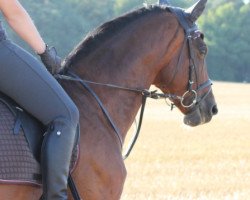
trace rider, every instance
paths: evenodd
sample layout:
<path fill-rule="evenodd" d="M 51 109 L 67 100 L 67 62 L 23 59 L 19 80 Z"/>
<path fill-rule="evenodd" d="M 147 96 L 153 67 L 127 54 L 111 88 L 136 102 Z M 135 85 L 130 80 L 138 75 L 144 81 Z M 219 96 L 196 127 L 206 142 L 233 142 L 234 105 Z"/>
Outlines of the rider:
<path fill-rule="evenodd" d="M 76 106 L 63 89 L 48 71 L 55 73 L 55 69 L 60 67 L 61 59 L 58 57 L 54 48 L 49 48 L 44 42 L 28 14 L 18 0 L 0 0 L 0 9 L 5 19 L 12 29 L 40 56 L 43 63 L 48 70 L 37 59 L 20 47 L 15 44 L 7 38 L 6 34 L 0 22 L 0 91 L 4 93 L 13 99 L 21 106 L 44 124 L 47 128 L 42 146 L 41 155 L 41 159 L 43 182 L 43 199 L 50 200 L 63 200 L 67 199 L 67 182 L 69 171 L 69 166 L 79 118 L 79 112 Z"/>

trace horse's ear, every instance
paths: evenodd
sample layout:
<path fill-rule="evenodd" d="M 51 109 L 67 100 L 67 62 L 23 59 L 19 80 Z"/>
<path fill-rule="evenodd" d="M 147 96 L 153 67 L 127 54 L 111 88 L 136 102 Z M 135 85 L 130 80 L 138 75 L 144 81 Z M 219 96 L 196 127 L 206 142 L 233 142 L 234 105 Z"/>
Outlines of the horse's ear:
<path fill-rule="evenodd" d="M 200 17 L 204 10 L 207 2 L 207 0 L 200 0 L 191 7 L 185 10 L 185 14 L 188 20 L 193 23 Z"/>

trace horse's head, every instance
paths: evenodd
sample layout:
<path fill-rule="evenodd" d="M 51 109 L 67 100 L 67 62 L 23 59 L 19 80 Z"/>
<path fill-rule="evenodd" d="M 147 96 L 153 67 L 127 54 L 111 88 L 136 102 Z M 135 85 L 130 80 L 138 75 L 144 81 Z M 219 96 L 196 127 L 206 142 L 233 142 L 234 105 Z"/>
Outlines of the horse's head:
<path fill-rule="evenodd" d="M 156 82 L 156 86 L 160 88 L 165 93 L 171 94 L 171 101 L 185 114 L 184 123 L 191 126 L 196 126 L 210 121 L 214 115 L 218 112 L 217 108 L 211 87 L 212 84 L 208 76 L 208 73 L 206 68 L 205 59 L 207 52 L 207 47 L 204 41 L 204 35 L 199 30 L 195 22 L 202 13 L 205 7 L 206 0 L 201 0 L 187 10 L 183 10 L 179 8 L 170 7 L 171 12 L 175 14 L 180 25 L 184 29 L 181 32 L 182 38 L 171 61 L 166 64 L 157 77 Z"/>

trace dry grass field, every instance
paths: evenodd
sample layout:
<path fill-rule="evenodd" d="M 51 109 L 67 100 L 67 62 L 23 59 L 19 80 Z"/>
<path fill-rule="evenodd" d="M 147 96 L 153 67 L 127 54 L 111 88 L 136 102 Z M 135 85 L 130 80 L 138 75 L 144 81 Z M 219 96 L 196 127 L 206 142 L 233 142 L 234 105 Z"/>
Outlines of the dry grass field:
<path fill-rule="evenodd" d="M 213 86 L 214 94 L 219 108 L 219 112 L 210 123 L 194 128 L 186 127 L 182 122 L 183 116 L 176 108 L 172 113 L 163 100 L 149 100 L 147 103 L 141 134 L 129 158 L 125 161 L 128 173 L 128 175 L 121 200 L 227 200 L 245 200 L 250 199 L 250 84 L 238 84 L 215 82 Z"/>

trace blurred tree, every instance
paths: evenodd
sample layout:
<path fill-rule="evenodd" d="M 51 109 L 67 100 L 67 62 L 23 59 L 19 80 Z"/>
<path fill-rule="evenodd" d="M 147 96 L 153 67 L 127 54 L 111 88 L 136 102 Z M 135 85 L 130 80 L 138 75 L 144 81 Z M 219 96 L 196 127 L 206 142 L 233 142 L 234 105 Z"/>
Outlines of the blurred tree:
<path fill-rule="evenodd" d="M 93 29 L 98 25 L 106 21 L 114 16 L 113 9 L 114 0 L 102 1 L 98 1 L 95 3 L 91 3 L 86 0 L 63 0 L 59 1 L 47 0 L 19 0 L 22 4 L 28 11 L 38 28 L 45 41 L 50 45 L 55 45 L 60 55 L 63 56 L 67 55 L 72 49 L 89 31 Z M 30 50 L 28 46 L 13 32 L 7 28 L 8 33 L 15 41 L 23 46 L 27 49 Z"/>
<path fill-rule="evenodd" d="M 209 70 L 212 74 L 212 78 L 219 80 L 236 81 L 249 81 L 250 77 L 250 62 L 249 58 L 250 46 L 250 39 L 248 36 L 250 30 L 250 26 L 247 25 L 250 23 L 250 5 L 240 2 L 230 1 L 232 2 L 225 3 L 212 10 L 209 10 L 207 14 L 200 23 L 206 35 L 206 40 L 210 50 L 208 57 L 208 62 Z"/>
<path fill-rule="evenodd" d="M 204 31 L 207 44 L 209 48 L 209 52 L 207 60 L 210 73 L 212 78 L 218 80 L 241 81 L 246 81 L 250 82 L 250 60 L 248 59 L 250 50 L 250 39 L 248 35 L 250 31 L 250 7 L 249 0 L 236 1 L 234 0 L 219 0 L 215 1 L 208 1 L 206 11 L 198 21 L 202 31 Z M 86 0 L 62 0 L 58 1 L 52 0 L 19 0 L 29 12 L 42 35 L 44 39 L 49 45 L 53 45 L 57 48 L 58 52 L 61 56 L 67 55 L 77 43 L 79 43 L 85 35 L 96 27 L 105 22 L 124 13 L 143 6 L 143 4 L 151 4 L 158 3 L 159 0 L 111 0 L 90 2 Z M 172 6 L 187 8 L 194 4 L 198 0 L 168 0 Z M 9 36 L 26 48 L 29 48 L 13 32 L 8 30 Z"/>
<path fill-rule="evenodd" d="M 119 15 L 126 12 L 130 11 L 134 9 L 139 8 L 143 6 L 143 4 L 152 4 L 157 3 L 157 0 L 132 0 L 134 1 L 128 0 L 115 0 L 114 9 L 116 15 Z"/>

